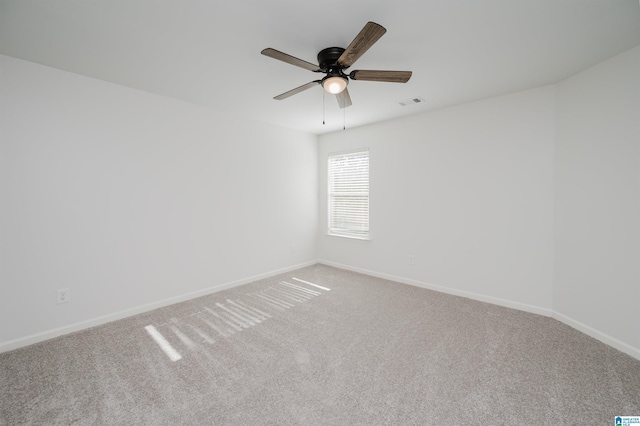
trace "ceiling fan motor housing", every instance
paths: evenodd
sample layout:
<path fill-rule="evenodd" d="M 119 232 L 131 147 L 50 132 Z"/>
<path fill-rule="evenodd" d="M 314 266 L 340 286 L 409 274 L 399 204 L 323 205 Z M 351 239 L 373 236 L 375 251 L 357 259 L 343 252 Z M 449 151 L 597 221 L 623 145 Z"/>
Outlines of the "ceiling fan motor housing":
<path fill-rule="evenodd" d="M 317 58 L 321 71 L 327 74 L 322 80 L 321 83 L 324 88 L 331 93 L 339 93 L 345 88 L 349 80 L 347 75 L 343 71 L 343 67 L 337 61 L 345 50 L 345 49 L 338 47 L 330 47 L 319 52 Z M 344 80 L 344 83 L 339 83 L 339 79 L 338 82 L 339 86 L 335 86 L 336 82 L 336 76 Z"/>
<path fill-rule="evenodd" d="M 336 47 L 329 47 L 319 52 L 317 56 L 319 66 L 322 72 L 331 73 L 335 73 L 335 75 L 341 75 L 343 67 L 337 62 L 340 57 L 345 50 L 344 48 Z"/>

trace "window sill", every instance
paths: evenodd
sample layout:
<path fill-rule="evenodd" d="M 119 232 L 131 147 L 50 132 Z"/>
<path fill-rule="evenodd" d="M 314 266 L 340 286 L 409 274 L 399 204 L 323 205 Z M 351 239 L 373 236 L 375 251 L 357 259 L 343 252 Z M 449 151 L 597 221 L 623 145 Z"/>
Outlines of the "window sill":
<path fill-rule="evenodd" d="M 331 237 L 360 241 L 366 242 L 370 242 L 371 240 L 370 236 L 364 237 L 348 235 L 339 234 L 331 233 L 327 233 L 324 235 Z"/>

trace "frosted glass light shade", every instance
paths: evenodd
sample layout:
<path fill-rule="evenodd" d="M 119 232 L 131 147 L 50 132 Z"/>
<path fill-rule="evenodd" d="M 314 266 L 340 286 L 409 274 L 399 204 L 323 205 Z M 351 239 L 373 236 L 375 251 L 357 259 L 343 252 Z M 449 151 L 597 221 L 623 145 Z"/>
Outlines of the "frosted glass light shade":
<path fill-rule="evenodd" d="M 325 79 L 322 83 L 323 87 L 328 93 L 335 94 L 341 93 L 347 86 L 347 80 L 342 77 L 333 76 L 335 77 L 330 77 Z"/>

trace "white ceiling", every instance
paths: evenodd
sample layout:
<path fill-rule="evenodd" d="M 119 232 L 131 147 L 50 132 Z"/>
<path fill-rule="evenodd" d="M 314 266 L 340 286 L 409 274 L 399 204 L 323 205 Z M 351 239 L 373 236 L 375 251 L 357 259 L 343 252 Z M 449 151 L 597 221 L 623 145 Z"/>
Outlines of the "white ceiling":
<path fill-rule="evenodd" d="M 323 0 L 0 0 L 0 53 L 49 66 L 315 134 L 341 130 L 345 119 L 347 128 L 554 83 L 640 43 L 640 4 L 636 0 Z M 370 19 L 386 27 L 387 32 L 351 69 L 413 70 L 413 76 L 407 84 L 352 81 L 349 87 L 354 106 L 340 111 L 334 98 L 327 94 L 323 126 L 323 91 L 319 86 L 279 102 L 272 97 L 318 78 L 318 74 L 260 55 L 262 48 L 271 47 L 316 64 L 317 52 L 329 46 L 346 47 Z M 426 102 L 408 107 L 397 106 L 398 101 L 421 96 Z"/>

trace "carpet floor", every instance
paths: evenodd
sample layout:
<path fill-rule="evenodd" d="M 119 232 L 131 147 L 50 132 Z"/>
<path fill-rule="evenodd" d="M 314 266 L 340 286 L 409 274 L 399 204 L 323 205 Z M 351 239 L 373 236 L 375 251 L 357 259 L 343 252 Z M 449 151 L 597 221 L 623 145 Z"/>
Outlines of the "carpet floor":
<path fill-rule="evenodd" d="M 640 415 L 640 362 L 551 318 L 418 288 L 322 265 L 316 265 L 1 354 L 0 355 L 0 425 L 466 425 L 610 425 L 618 415 Z"/>

